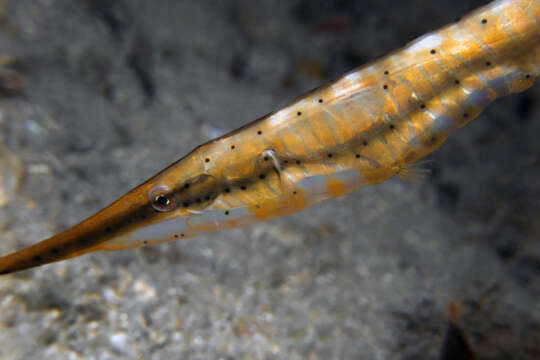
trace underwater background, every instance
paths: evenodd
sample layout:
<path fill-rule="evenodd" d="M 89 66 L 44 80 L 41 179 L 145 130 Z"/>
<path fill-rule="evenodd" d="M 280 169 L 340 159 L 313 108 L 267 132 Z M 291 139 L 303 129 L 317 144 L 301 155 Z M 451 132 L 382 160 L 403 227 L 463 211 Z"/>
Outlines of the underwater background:
<path fill-rule="evenodd" d="M 14 359 L 452 359 L 540 359 L 540 131 L 540 85 L 523 93 L 498 100 L 466 127 L 456 132 L 431 158 L 429 175 L 414 184 L 395 179 L 317 205 L 293 216 L 182 241 L 121 252 L 101 252 L 0 278 L 0 359 Z M 488 1 L 380 0 L 196 0 L 0 0 L 0 255 L 27 246 L 79 222 L 199 145 L 280 107 L 302 94 L 457 18 Z"/>

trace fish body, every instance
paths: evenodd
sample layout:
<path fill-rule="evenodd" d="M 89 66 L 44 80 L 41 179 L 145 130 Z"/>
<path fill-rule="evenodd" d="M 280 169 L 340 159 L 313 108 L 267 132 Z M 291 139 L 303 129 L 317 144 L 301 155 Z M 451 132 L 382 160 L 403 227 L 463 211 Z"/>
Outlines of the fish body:
<path fill-rule="evenodd" d="M 472 13 L 458 22 L 423 36 L 405 47 L 302 96 L 284 108 L 261 118 L 230 133 L 204 144 L 91 217 L 69 229 L 41 242 L 0 258 L 0 275 L 81 255 L 95 250 L 117 250 L 197 236 L 202 233 L 237 227 L 300 211 L 324 199 L 344 195 L 361 187 L 381 182 L 403 172 L 419 160 L 439 148 L 447 137 L 476 117 L 489 103 L 508 94 L 520 92 L 532 86 L 540 71 L 540 0 L 498 0 Z"/>

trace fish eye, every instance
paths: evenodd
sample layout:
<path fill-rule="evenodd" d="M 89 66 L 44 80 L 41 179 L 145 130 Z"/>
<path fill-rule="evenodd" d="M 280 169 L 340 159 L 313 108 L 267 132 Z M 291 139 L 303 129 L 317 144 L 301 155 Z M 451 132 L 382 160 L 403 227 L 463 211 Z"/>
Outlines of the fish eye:
<path fill-rule="evenodd" d="M 174 196 L 167 187 L 163 186 L 158 186 L 154 188 L 149 192 L 149 199 L 154 209 L 161 212 L 165 212 L 173 210 L 176 206 L 176 202 Z"/>
<path fill-rule="evenodd" d="M 166 206 L 170 204 L 170 200 L 166 197 L 162 195 L 157 195 L 155 199 L 155 202 L 161 206 Z"/>

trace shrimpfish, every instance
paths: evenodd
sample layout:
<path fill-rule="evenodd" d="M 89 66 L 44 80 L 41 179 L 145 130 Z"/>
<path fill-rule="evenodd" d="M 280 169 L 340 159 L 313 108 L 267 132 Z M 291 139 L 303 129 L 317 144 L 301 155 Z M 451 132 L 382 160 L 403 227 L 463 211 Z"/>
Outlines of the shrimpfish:
<path fill-rule="evenodd" d="M 473 12 L 458 22 L 418 38 L 401 49 L 351 72 L 333 82 L 305 94 L 287 106 L 225 135 L 205 143 L 94 215 L 74 226 L 41 242 L 0 258 L 0 275 L 74 257 L 98 250 L 118 250 L 197 236 L 203 233 L 238 227 L 300 211 L 324 199 L 344 195 L 361 187 L 381 182 L 404 173 L 422 158 L 439 148 L 449 135 L 476 117 L 490 103 L 500 97 L 523 91 L 532 86 L 540 71 L 540 0 L 497 0 Z"/>

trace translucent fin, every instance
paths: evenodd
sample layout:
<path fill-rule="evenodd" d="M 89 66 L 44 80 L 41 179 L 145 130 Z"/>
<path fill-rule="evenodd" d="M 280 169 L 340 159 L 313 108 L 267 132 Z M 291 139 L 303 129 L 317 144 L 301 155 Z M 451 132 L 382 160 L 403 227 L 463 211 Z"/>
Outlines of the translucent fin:
<path fill-rule="evenodd" d="M 412 183 L 417 182 L 425 178 L 429 174 L 431 173 L 432 169 L 428 167 L 428 164 L 432 163 L 434 159 L 425 159 L 420 161 L 419 161 L 409 165 L 402 167 L 398 170 L 397 175 L 404 181 Z"/>

